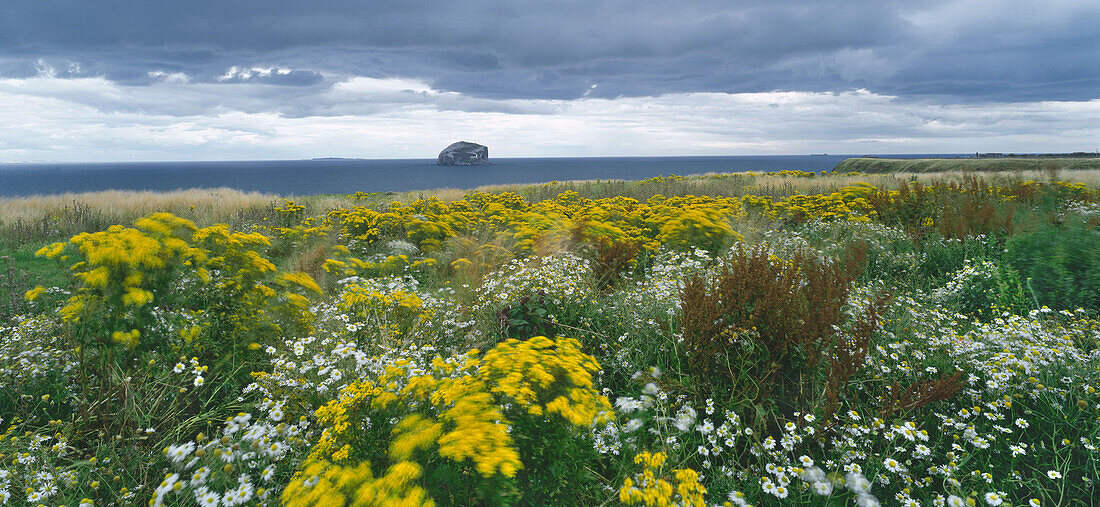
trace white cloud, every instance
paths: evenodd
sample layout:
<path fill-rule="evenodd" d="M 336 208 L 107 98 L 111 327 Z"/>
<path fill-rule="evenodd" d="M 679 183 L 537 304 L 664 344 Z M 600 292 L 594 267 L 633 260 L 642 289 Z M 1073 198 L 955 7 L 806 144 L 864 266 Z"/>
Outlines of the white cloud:
<path fill-rule="evenodd" d="M 52 78 L 57 76 L 57 70 L 55 68 L 43 59 L 38 59 L 33 65 L 34 68 L 38 77 L 47 78 Z"/>
<path fill-rule="evenodd" d="M 274 76 L 287 75 L 291 73 L 292 69 L 273 67 L 247 67 L 231 66 L 223 75 L 216 77 L 220 81 L 224 81 L 235 80 L 246 81 L 253 78 L 268 78 Z"/>
<path fill-rule="evenodd" d="M 496 157 L 788 154 L 816 152 L 841 153 L 942 153 L 1060 151 L 1093 150 L 1100 135 L 1100 101 L 951 104 L 906 100 L 862 90 L 834 93 L 786 91 L 735 94 L 715 93 L 666 94 L 654 97 L 586 98 L 571 100 L 489 100 L 436 90 L 421 80 L 354 77 L 328 87 L 302 88 L 250 83 L 227 84 L 190 82 L 186 77 L 163 72 L 149 74 L 157 80 L 150 86 L 123 86 L 101 78 L 58 79 L 45 75 L 24 79 L 0 79 L 0 161 L 48 161 L 284 159 L 329 156 L 380 158 L 430 158 L 453 140 L 466 139 L 488 144 Z"/>
<path fill-rule="evenodd" d="M 155 80 L 171 84 L 186 84 L 190 82 L 190 78 L 186 73 L 178 72 L 171 73 L 159 70 L 157 71 L 153 71 L 147 72 L 147 76 Z"/>
<path fill-rule="evenodd" d="M 405 79 L 399 78 L 383 79 L 364 77 L 355 77 L 336 84 L 333 91 L 339 94 L 369 94 L 402 92 L 425 93 L 439 96 L 442 93 L 432 89 L 426 82 L 413 79 Z"/>

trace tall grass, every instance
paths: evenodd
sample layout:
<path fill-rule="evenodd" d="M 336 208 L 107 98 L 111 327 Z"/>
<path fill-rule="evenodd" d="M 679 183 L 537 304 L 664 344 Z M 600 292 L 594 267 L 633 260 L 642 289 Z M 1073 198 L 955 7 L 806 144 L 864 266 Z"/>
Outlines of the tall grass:
<path fill-rule="evenodd" d="M 274 195 L 252 192 L 243 192 L 227 188 L 211 189 L 191 189 L 166 192 L 113 190 L 82 193 L 68 193 L 0 199 L 0 219 L 5 223 L 33 220 L 46 216 L 66 213 L 84 207 L 105 217 L 120 217 L 139 216 L 156 211 L 165 211 L 210 218 L 227 216 L 241 209 L 265 207 L 278 198 Z"/>
<path fill-rule="evenodd" d="M 268 220 L 273 221 L 278 217 L 274 209 L 288 199 L 276 195 L 256 192 L 245 192 L 227 188 L 191 189 L 167 192 L 110 190 L 97 192 L 53 194 L 0 199 L 0 239 L 13 244 L 44 240 L 104 229 L 114 224 L 130 224 L 134 219 L 156 212 L 165 211 L 190 220 L 202 226 L 220 222 L 235 225 L 256 224 Z M 351 204 L 349 199 L 337 196 L 310 196 L 302 199 L 310 212 L 320 213 Z"/>

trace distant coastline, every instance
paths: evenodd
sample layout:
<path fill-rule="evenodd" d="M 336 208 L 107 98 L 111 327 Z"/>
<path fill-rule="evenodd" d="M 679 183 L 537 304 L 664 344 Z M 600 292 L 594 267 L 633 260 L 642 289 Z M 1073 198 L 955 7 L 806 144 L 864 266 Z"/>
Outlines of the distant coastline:
<path fill-rule="evenodd" d="M 983 159 L 994 158 L 1100 158 L 1100 152 L 1073 152 L 1069 153 L 1036 153 L 1032 154 L 1000 153 L 976 153 L 974 157 Z"/>
<path fill-rule="evenodd" d="M 436 159 L 355 159 L 328 157 L 306 160 L 84 163 L 42 164 L 5 164 L 0 167 L 0 197 L 114 190 L 141 191 L 168 191 L 193 188 L 226 188 L 283 195 L 306 195 L 336 193 L 406 191 L 418 189 L 463 188 L 497 184 L 536 183 L 571 180 L 604 179 L 640 180 L 660 175 L 793 170 L 818 172 L 830 170 L 845 156 L 793 156 L 599 157 L 495 158 L 492 165 L 469 167 L 436 166 Z"/>
<path fill-rule="evenodd" d="M 0 198 L 111 190 L 142 191 L 169 191 L 194 188 L 227 188 L 283 195 L 306 195 L 335 193 L 408 191 L 442 188 L 467 188 L 487 185 L 599 179 L 640 180 L 657 176 L 754 171 L 764 172 L 790 170 L 817 172 L 837 170 L 845 172 L 926 172 L 980 170 L 1038 170 L 1053 164 L 1060 169 L 1100 168 L 1100 159 L 1080 158 L 1022 158 L 980 159 L 970 153 L 960 154 L 779 155 L 755 156 L 496 158 L 493 165 L 462 168 L 435 166 L 435 159 L 365 159 L 338 157 L 321 157 L 300 160 L 129 162 L 0 164 Z"/>

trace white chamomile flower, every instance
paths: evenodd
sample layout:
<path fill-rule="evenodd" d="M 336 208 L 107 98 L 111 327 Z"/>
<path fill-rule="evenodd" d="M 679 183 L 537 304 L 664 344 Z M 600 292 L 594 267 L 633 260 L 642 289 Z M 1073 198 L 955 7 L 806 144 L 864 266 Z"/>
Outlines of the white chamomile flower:
<path fill-rule="evenodd" d="M 182 445 L 169 445 L 167 452 L 167 456 L 175 463 L 179 463 L 188 458 L 195 448 L 195 442 L 189 442 Z"/>
<path fill-rule="evenodd" d="M 771 481 L 769 480 L 764 482 L 761 486 L 763 491 L 767 493 L 775 495 L 776 493 L 776 485 Z"/>
<path fill-rule="evenodd" d="M 221 501 L 221 497 L 217 493 L 213 492 L 207 491 L 198 498 L 198 504 L 201 506 L 206 506 L 215 507 L 219 505 Z"/>

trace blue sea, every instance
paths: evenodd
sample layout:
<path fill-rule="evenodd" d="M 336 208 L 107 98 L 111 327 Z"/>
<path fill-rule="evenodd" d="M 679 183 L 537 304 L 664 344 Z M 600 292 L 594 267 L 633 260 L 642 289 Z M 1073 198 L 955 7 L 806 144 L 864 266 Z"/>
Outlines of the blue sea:
<path fill-rule="evenodd" d="M 454 188 L 467 189 L 489 184 L 532 183 L 572 180 L 613 179 L 643 179 L 659 175 L 685 175 L 712 172 L 775 171 L 781 170 L 826 171 L 852 155 L 796 155 L 786 156 L 636 157 L 536 158 L 501 158 L 492 160 L 492 166 L 442 167 L 434 165 L 435 159 L 328 159 L 269 161 L 191 162 L 62 163 L 0 164 L 0 197 L 96 191 L 112 189 L 165 191 L 178 189 L 227 187 L 245 191 L 256 191 L 287 196 L 341 193 L 403 191 Z M 892 158 L 951 158 L 957 155 L 887 155 Z"/>

